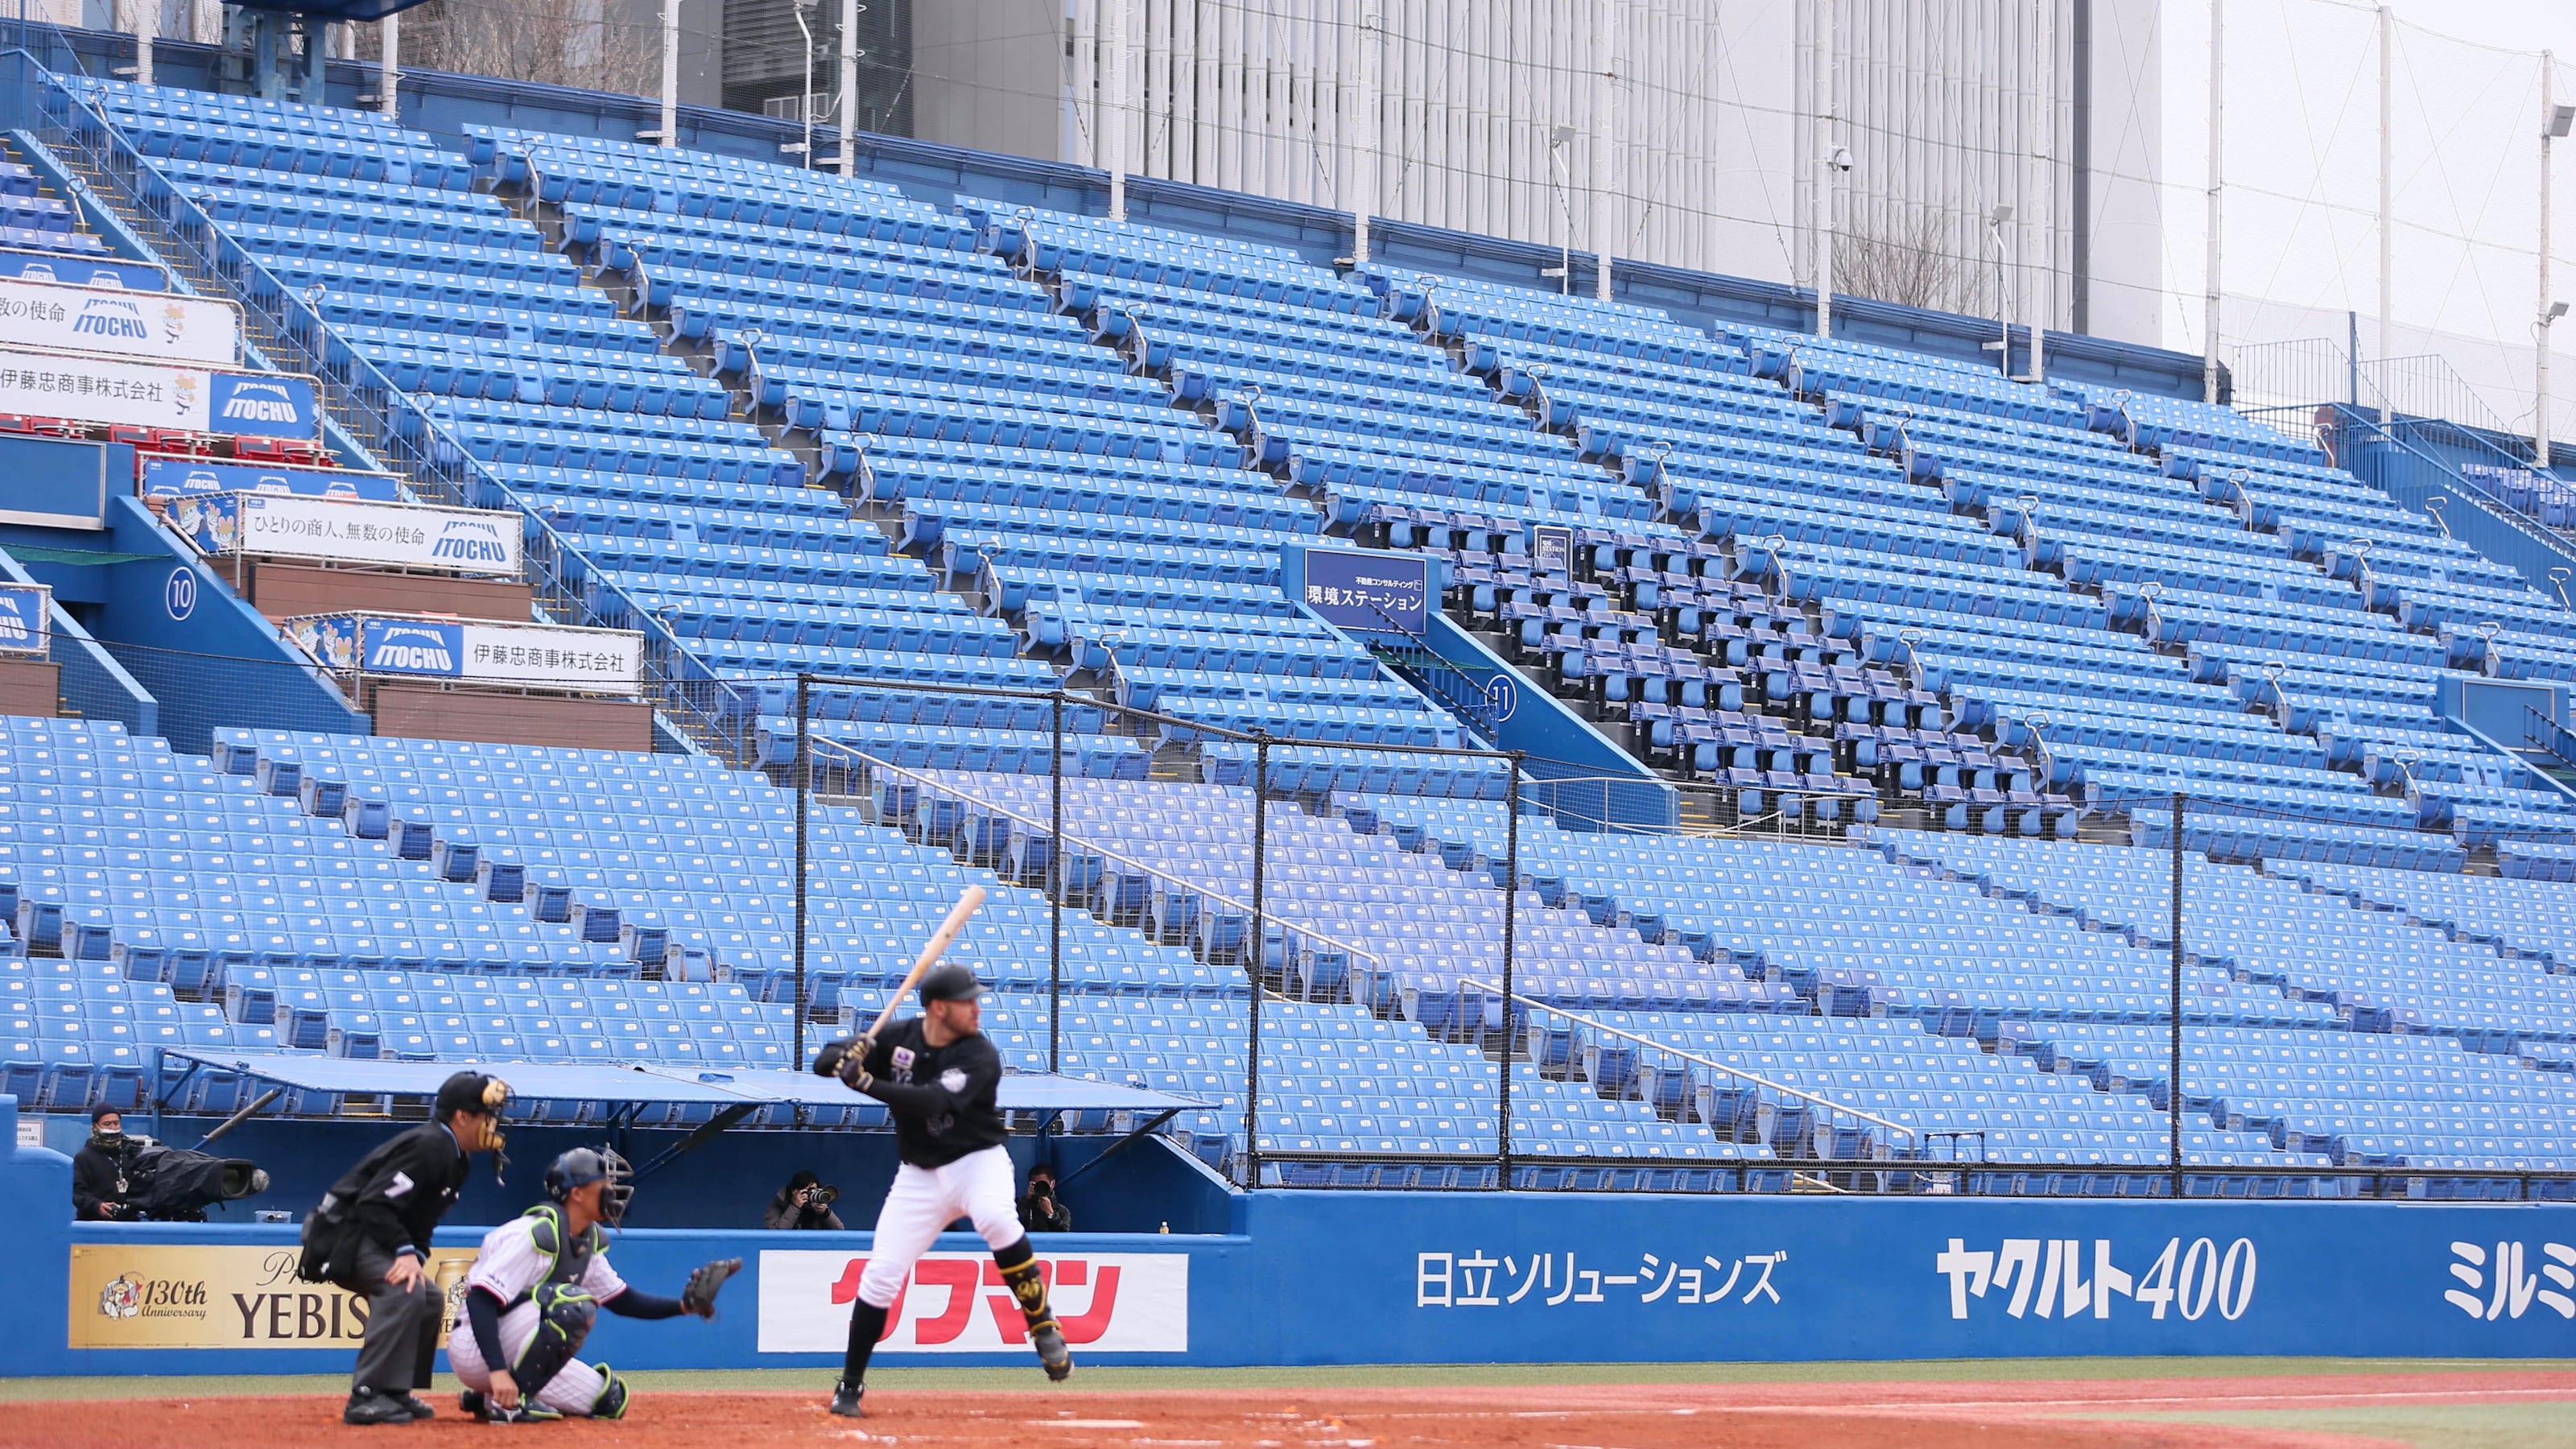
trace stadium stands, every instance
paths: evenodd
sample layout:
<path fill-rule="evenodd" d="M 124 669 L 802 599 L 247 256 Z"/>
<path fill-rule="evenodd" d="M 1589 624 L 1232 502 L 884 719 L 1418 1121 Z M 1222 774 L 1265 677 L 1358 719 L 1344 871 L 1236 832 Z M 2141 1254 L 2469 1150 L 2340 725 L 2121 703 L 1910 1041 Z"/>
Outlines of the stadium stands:
<path fill-rule="evenodd" d="M 206 761 L 100 726 L 12 727 L 4 884 L 15 894 L 11 1083 L 56 1110 L 140 1091 L 150 1041 L 253 1040 L 344 1055 L 775 1063 L 794 1027 L 785 792 L 744 767 L 796 764 L 793 675 L 813 672 L 815 753 L 870 786 L 873 814 L 827 805 L 815 824 L 811 1012 L 825 1026 L 873 1003 L 961 883 L 997 890 L 972 947 L 1015 1067 L 1044 1062 L 1046 861 L 1071 864 L 1064 1069 L 1188 1093 L 1214 1105 L 1178 1125 L 1212 1162 L 1240 1154 L 1251 972 L 1264 991 L 1259 1135 L 1283 1180 L 1441 1186 L 1484 1169 L 1359 1162 L 1488 1152 L 1505 1058 L 1516 1145 L 1562 1185 L 1785 1187 L 1781 1157 L 1989 1163 L 2010 1191 L 2164 1191 L 2165 1108 L 2180 1095 L 2192 1163 L 2271 1172 L 2275 1191 L 2328 1164 L 2492 1173 L 2576 1167 L 2576 999 L 2551 882 L 2570 875 L 2576 799 L 2531 765 L 2443 728 L 2440 679 L 2576 680 L 2567 609 L 2288 437 L 2220 410 L 2074 384 L 2026 385 L 1936 359 L 1441 276 L 1322 267 L 1292 249 L 653 148 L 471 124 L 464 155 L 372 116 L 85 80 L 74 91 L 282 286 L 328 319 L 333 362 L 382 376 L 476 463 L 487 496 L 549 524 L 582 621 L 666 630 L 704 690 L 663 701 L 722 761 L 224 731 Z M 1474 743 L 1476 726 L 1278 593 L 1282 545 L 1350 536 L 1447 560 L 1450 616 L 1654 768 L 1722 794 L 1721 822 L 1797 822 L 1831 841 L 1590 833 L 1525 815 L 1506 880 L 1501 774 L 1489 762 L 1404 752 Z M 2167 801 L 2185 793 L 2184 1080 L 2172 1080 Z M 1261 939 L 1252 928 L 1251 748 L 1208 729 L 1274 735 Z M 1043 829 L 1063 689 L 1066 839 Z M 1508 924 L 1522 1009 L 1491 993 Z"/>

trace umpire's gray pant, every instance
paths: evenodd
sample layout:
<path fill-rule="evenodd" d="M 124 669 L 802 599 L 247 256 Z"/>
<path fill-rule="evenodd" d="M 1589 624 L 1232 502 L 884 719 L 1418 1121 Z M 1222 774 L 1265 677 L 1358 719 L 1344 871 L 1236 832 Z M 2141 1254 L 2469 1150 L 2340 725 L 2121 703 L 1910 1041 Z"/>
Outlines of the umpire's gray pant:
<path fill-rule="evenodd" d="M 412 1289 L 396 1288 L 385 1276 L 394 1259 L 378 1245 L 365 1241 L 356 1248 L 355 1269 L 347 1285 L 368 1300 L 368 1316 L 352 1382 L 357 1387 L 370 1387 L 395 1396 L 430 1387 L 437 1337 L 443 1315 L 443 1295 L 426 1272 Z"/>

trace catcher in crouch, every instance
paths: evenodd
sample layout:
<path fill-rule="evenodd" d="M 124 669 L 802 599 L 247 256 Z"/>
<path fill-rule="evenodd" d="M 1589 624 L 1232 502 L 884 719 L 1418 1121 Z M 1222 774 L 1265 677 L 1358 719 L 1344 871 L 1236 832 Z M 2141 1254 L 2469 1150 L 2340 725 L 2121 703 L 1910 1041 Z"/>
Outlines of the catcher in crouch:
<path fill-rule="evenodd" d="M 896 1125 L 900 1168 L 875 1224 L 873 1245 L 853 1305 L 844 1369 L 829 1406 L 834 1414 L 863 1418 L 864 1371 L 912 1267 L 948 1224 L 962 1215 L 980 1232 L 1025 1318 L 1028 1335 L 1050 1380 L 1063 1381 L 1074 1366 L 1049 1304 L 1046 1284 L 1016 1210 L 1014 1167 L 1005 1147 L 1005 1123 L 994 1102 L 1002 1068 L 996 1048 L 980 1032 L 980 986 L 966 965 L 942 962 L 924 975 L 918 986 L 921 1015 L 893 1022 L 882 1033 L 831 1042 L 818 1053 L 813 1069 L 887 1105 Z"/>
<path fill-rule="evenodd" d="M 620 1419 L 628 1408 L 628 1386 L 605 1364 L 594 1366 L 575 1359 L 600 1309 L 637 1319 L 665 1319 L 685 1312 L 711 1319 L 721 1284 L 742 1266 L 739 1259 L 716 1260 L 694 1270 L 677 1299 L 629 1287 L 605 1258 L 610 1244 L 601 1228 L 618 1226 L 633 1193 L 627 1163 L 605 1147 L 572 1149 L 555 1158 L 542 1182 L 549 1201 L 489 1231 L 465 1280 L 464 1323 L 450 1337 L 450 1366 L 466 1387 L 459 1399 L 464 1412 L 489 1422 L 535 1422 L 571 1416 Z"/>

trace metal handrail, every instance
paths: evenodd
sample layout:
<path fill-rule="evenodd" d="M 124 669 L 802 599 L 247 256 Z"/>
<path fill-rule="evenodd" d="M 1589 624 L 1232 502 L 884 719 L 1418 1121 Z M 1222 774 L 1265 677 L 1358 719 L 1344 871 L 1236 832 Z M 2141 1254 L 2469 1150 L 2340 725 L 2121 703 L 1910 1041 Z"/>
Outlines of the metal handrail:
<path fill-rule="evenodd" d="M 813 740 L 813 749 L 845 754 L 866 762 L 868 766 L 909 780 L 927 790 L 946 795 L 1045 834 L 1054 848 L 1062 848 L 1049 824 L 913 770 L 887 762 L 862 749 L 839 741 Z M 1068 839 L 1106 860 L 1114 861 L 1142 874 L 1243 912 L 1248 920 L 1256 913 L 1250 904 L 1208 886 L 1188 880 L 1119 851 L 1068 833 Z M 1308 940 L 1328 946 L 1383 971 L 1386 960 L 1378 954 L 1350 944 L 1305 924 L 1283 920 L 1275 909 L 1265 904 L 1259 915 Z"/>
<path fill-rule="evenodd" d="M 1578 1022 L 1593 1030 L 1654 1049 L 1765 1089 L 1901 1133 L 1919 1150 L 1921 1134 L 1917 1129 L 1761 1076 L 1597 1021 L 1580 1013 L 1505 990 L 1497 983 L 1461 976 L 1459 984 L 1475 987 L 1514 1002 Z"/>
<path fill-rule="evenodd" d="M 347 364 L 335 370 L 325 349 L 297 334 L 299 325 L 319 339 L 335 330 L 319 308 L 229 236 L 222 223 L 156 166 L 109 119 L 49 73 L 44 104 L 46 123 L 75 153 L 91 159 L 122 191 L 137 214 L 200 265 L 207 280 L 232 292 L 246 322 L 256 317 L 273 335 L 268 345 L 309 360 L 318 379 L 339 381 L 324 405 L 350 411 L 374 436 L 365 440 L 388 461 L 402 463 L 415 481 L 427 481 L 450 502 L 472 504 L 463 478 L 496 489 L 535 531 L 527 557 L 541 589 L 579 622 L 599 617 L 562 577 L 561 557 L 587 558 L 546 516 L 474 458 L 448 426 L 390 379 L 372 360 L 351 347 Z M 742 696 L 616 583 L 597 577 L 595 567 L 589 582 L 625 606 L 646 638 L 646 667 L 661 704 L 696 722 L 712 739 L 729 740 L 722 710 L 711 711 L 690 698 L 689 690 L 704 684 L 733 699 L 738 715 Z M 156 183 L 178 217 L 164 215 L 120 167 Z M 278 299 L 274 307 L 242 289 L 256 282 Z M 180 217 L 204 233 L 201 243 L 179 229 Z M 71 120 L 74 115 L 96 128 L 96 138 Z M 743 753 L 740 740 L 730 741 L 737 756 Z M 691 664 L 704 675 L 690 678 Z"/>

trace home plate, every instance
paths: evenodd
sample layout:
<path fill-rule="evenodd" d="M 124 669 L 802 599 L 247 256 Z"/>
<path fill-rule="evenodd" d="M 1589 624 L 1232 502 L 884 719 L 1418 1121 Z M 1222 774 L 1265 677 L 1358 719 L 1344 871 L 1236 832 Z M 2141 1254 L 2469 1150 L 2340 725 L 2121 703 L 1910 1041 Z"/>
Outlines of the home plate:
<path fill-rule="evenodd" d="M 1027 1421 L 1031 1426 L 1082 1429 L 1136 1429 L 1145 1427 L 1144 1422 L 1130 1419 L 1065 1419 Z"/>

